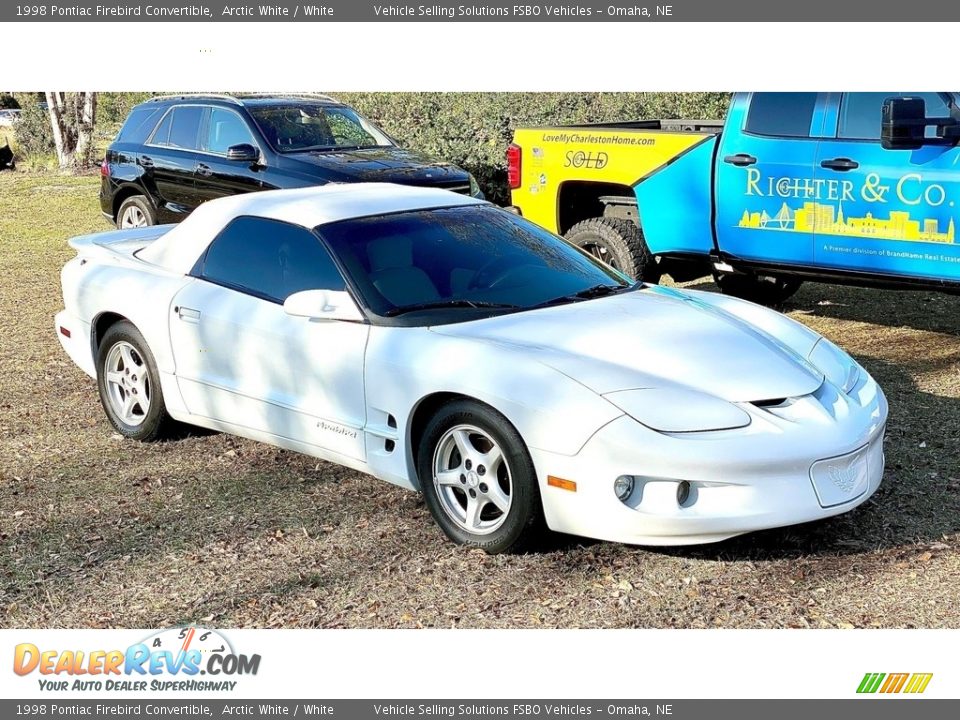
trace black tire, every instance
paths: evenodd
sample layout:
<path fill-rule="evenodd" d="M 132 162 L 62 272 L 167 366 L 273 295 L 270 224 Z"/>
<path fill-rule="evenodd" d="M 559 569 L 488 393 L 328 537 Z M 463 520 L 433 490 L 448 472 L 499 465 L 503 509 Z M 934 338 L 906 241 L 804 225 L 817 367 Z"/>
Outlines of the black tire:
<path fill-rule="evenodd" d="M 430 420 L 424 430 L 417 449 L 417 471 L 426 504 L 436 522 L 448 537 L 456 543 L 485 550 L 489 554 L 521 551 L 536 543 L 545 533 L 545 525 L 537 476 L 530 456 L 520 435 L 507 419 L 491 408 L 478 402 L 469 400 L 456 400 L 443 405 Z M 434 480 L 433 468 L 436 454 L 441 452 L 441 445 L 448 432 L 462 425 L 473 426 L 489 436 L 501 449 L 510 480 L 510 505 L 497 528 L 485 534 L 470 532 L 452 517 L 445 508 Z M 451 488 L 449 492 L 461 495 L 466 504 L 466 492 L 472 492 L 466 484 L 461 488 Z M 477 471 L 482 473 L 483 467 L 476 467 Z"/>
<path fill-rule="evenodd" d="M 572 243 L 615 268 L 636 279 L 654 283 L 658 283 L 662 275 L 655 257 L 650 253 L 641 230 L 635 223 L 624 219 L 600 217 L 579 222 L 568 230 L 565 236 Z"/>
<path fill-rule="evenodd" d="M 727 273 L 715 273 L 714 278 L 722 293 L 760 304 L 772 307 L 780 306 L 796 292 L 802 284 L 803 280 L 762 275 Z"/>
<path fill-rule="evenodd" d="M 155 359 L 141 334 L 133 324 L 127 321 L 118 321 L 106 331 L 97 351 L 97 382 L 101 402 L 108 419 L 115 429 L 124 437 L 141 441 L 153 441 L 166 436 L 176 424 L 166 410 Z M 123 387 L 129 388 L 122 393 L 120 386 L 112 386 L 108 381 L 108 362 L 115 347 L 120 354 L 120 347 L 124 344 L 132 353 L 133 362 L 130 367 L 124 367 L 120 372 L 125 378 Z M 118 391 L 124 398 L 138 388 L 140 397 L 148 397 L 148 409 L 143 413 L 143 404 L 137 405 L 140 409 L 137 422 L 127 422 L 116 407 Z M 141 384 L 136 384 L 138 378 Z M 133 411 L 136 415 L 136 406 Z"/>
<path fill-rule="evenodd" d="M 118 209 L 115 220 L 116 227 L 119 229 L 124 229 L 123 220 L 125 215 L 129 212 L 134 213 L 138 211 L 145 221 L 145 226 L 152 226 L 157 224 L 157 220 L 155 211 L 147 198 L 142 195 L 132 195 L 124 200 Z"/>

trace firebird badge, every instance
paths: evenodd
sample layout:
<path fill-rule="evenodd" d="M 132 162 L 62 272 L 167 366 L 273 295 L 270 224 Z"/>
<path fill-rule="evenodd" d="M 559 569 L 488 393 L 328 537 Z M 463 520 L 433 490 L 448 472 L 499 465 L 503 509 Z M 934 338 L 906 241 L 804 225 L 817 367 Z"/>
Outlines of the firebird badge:
<path fill-rule="evenodd" d="M 845 468 L 833 467 L 829 469 L 829 476 L 834 485 L 844 493 L 849 494 L 857 484 L 858 476 L 854 466 L 849 466 Z"/>

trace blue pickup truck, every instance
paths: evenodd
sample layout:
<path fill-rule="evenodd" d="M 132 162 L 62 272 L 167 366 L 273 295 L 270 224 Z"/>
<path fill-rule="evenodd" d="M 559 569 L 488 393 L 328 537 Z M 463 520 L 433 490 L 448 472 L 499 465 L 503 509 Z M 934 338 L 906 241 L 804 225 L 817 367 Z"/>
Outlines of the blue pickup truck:
<path fill-rule="evenodd" d="M 712 273 L 724 292 L 767 304 L 782 303 L 806 280 L 960 291 L 960 245 L 957 225 L 960 199 L 960 110 L 957 93 L 837 92 L 734 93 L 725 123 L 656 120 L 586 126 L 518 129 L 508 153 L 508 172 L 515 209 L 633 276 L 656 282 L 663 272 L 683 281 Z"/>

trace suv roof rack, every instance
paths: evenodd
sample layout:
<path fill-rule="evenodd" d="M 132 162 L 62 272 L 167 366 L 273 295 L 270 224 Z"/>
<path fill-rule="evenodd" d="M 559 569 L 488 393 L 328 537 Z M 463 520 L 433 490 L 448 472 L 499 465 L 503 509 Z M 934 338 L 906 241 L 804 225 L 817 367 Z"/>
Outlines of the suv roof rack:
<path fill-rule="evenodd" d="M 308 99 L 335 102 L 339 101 L 335 98 L 327 94 L 311 92 L 298 92 L 294 93 L 286 92 L 278 92 L 274 93 L 268 92 L 245 92 L 234 96 L 240 99 L 260 99 L 273 98 Z"/>
<path fill-rule="evenodd" d="M 170 100 L 189 99 L 194 99 L 201 98 L 222 100 L 240 104 L 240 101 L 234 96 L 225 94 L 207 93 L 174 93 L 154 96 L 148 99 L 148 102 L 154 102 Z"/>
<path fill-rule="evenodd" d="M 149 99 L 150 102 L 158 101 L 196 99 L 200 98 L 220 100 L 240 104 L 246 99 L 286 98 L 291 99 L 308 99 L 332 102 L 338 102 L 334 97 L 320 93 L 282 93 L 255 92 L 251 93 L 242 93 L 235 95 L 216 93 L 179 93 L 154 96 Z"/>

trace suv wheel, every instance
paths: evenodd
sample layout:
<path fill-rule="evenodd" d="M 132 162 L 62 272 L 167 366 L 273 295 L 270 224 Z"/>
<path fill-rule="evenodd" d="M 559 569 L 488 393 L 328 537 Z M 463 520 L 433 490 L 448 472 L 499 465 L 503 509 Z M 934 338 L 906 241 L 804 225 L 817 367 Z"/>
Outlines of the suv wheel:
<path fill-rule="evenodd" d="M 117 213 L 116 224 L 118 229 L 125 229 L 151 226 L 156 224 L 155 212 L 145 197 L 140 195 L 134 195 L 124 200 Z"/>

